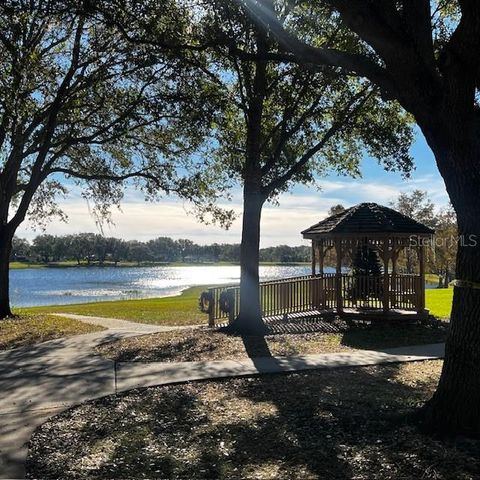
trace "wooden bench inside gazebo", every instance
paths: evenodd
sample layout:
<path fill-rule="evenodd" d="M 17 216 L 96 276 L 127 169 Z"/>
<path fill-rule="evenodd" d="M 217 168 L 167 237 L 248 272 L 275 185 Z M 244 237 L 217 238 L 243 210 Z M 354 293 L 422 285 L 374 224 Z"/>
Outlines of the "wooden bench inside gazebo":
<path fill-rule="evenodd" d="M 434 233 L 432 229 L 390 208 L 373 203 L 362 203 L 325 219 L 301 232 L 304 238 L 312 241 L 312 268 L 311 275 L 283 279 L 259 283 L 263 317 L 267 319 L 307 318 L 332 313 L 345 317 L 354 317 L 368 319 L 415 319 L 427 317 L 429 312 L 425 309 L 425 246 Z M 240 286 L 221 286 L 209 288 L 212 305 L 209 312 L 209 325 L 233 320 L 238 314 Z M 359 249 L 368 249 L 376 252 L 382 263 L 382 268 L 378 275 L 358 275 L 350 268 L 352 258 Z M 414 274 L 398 273 L 398 259 L 402 251 L 407 249 L 416 251 L 417 270 Z M 329 251 L 333 251 L 336 267 L 335 272 L 325 272 L 325 259 Z M 229 303 L 228 312 L 221 308 L 220 295 L 228 295 Z"/>

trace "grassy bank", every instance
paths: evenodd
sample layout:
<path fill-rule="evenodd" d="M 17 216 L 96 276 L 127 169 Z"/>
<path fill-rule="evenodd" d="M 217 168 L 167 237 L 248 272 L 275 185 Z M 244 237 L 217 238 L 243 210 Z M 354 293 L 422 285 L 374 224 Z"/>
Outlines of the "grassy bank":
<path fill-rule="evenodd" d="M 41 268 L 45 268 L 44 264 L 33 263 L 15 262 L 10 262 L 10 269 L 13 270 L 18 270 L 34 268 L 36 269 Z"/>
<path fill-rule="evenodd" d="M 461 438 L 449 440 L 422 434 L 408 415 L 430 398 L 438 381 L 442 361 L 430 361 L 371 367 L 291 374 L 273 375 L 148 388 L 84 403 L 50 419 L 36 430 L 30 442 L 27 478 L 94 478 L 99 479 L 136 478 L 299 479 L 465 479 L 480 478 L 480 441 Z"/>
<path fill-rule="evenodd" d="M 12 319 L 0 320 L 0 350 L 4 350 L 29 345 L 67 336 L 89 333 L 103 330 L 102 327 L 97 326 L 75 320 L 50 315 L 36 314 L 23 315 Z"/>
<path fill-rule="evenodd" d="M 207 316 L 198 310 L 198 298 L 204 287 L 193 287 L 184 291 L 179 296 L 160 298 L 98 302 L 92 303 L 29 308 L 20 310 L 21 312 L 40 313 L 70 313 L 115 318 L 136 321 L 136 322 L 169 325 L 207 324 Z"/>

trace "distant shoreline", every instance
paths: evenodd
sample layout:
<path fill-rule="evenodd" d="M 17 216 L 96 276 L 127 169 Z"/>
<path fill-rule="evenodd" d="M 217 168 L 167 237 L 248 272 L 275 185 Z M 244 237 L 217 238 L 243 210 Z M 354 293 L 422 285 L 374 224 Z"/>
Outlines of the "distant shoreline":
<path fill-rule="evenodd" d="M 116 264 L 113 262 L 105 262 L 101 264 L 97 262 L 91 262 L 90 264 L 83 262 L 79 264 L 74 261 L 64 261 L 60 262 L 51 262 L 47 263 L 35 262 L 10 262 L 10 270 L 31 269 L 54 268 L 108 268 L 112 267 L 117 268 L 161 267 L 181 267 L 204 266 L 240 266 L 239 262 L 139 262 L 119 262 Z M 260 266 L 308 266 L 311 262 L 260 262 Z"/>
<path fill-rule="evenodd" d="M 34 262 L 30 263 L 24 262 L 10 262 L 10 270 L 34 269 L 55 268 L 142 268 L 165 267 L 182 267 L 205 266 L 238 266 L 241 264 L 234 262 L 142 262 L 139 264 L 136 262 L 119 262 L 116 266 L 114 262 L 105 262 L 101 264 L 97 262 L 85 263 L 78 264 L 74 261 L 65 261 L 61 262 L 56 262 L 42 263 Z M 260 266 L 309 266 L 311 262 L 260 262 Z M 438 284 L 438 274 L 426 274 L 425 279 L 427 284 Z"/>

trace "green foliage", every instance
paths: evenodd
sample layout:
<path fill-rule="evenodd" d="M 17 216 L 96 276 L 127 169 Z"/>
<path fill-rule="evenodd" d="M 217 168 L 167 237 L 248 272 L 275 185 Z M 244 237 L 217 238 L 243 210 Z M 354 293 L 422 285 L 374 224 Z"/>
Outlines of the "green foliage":
<path fill-rule="evenodd" d="M 367 244 L 368 245 L 359 245 L 356 250 L 353 259 L 352 265 L 353 275 L 380 276 L 382 272 L 382 268 L 378 253 L 377 251 Z"/>
<path fill-rule="evenodd" d="M 181 239 L 175 240 L 168 237 L 160 237 L 144 242 L 134 240 L 128 241 L 117 238 L 90 233 L 81 233 L 62 236 L 44 235 L 37 235 L 31 245 L 27 240 L 15 237 L 11 256 L 12 260 L 22 261 L 22 267 L 35 266 L 40 262 L 44 265 L 61 266 L 88 265 L 138 265 L 179 262 L 185 263 L 218 262 L 238 262 L 240 258 L 240 244 L 220 244 L 200 245 L 188 239 Z M 260 258 L 262 262 L 277 263 L 289 263 L 310 262 L 311 249 L 306 246 L 292 247 L 285 245 L 260 249 Z"/>
<path fill-rule="evenodd" d="M 426 191 L 416 189 L 409 193 L 401 193 L 395 202 L 391 202 L 392 207 L 402 213 L 434 229 L 436 235 L 427 249 L 427 260 L 426 264 L 428 270 L 440 276 L 440 285 L 447 287 L 455 272 L 455 260 L 457 252 L 457 245 L 458 235 L 456 214 L 451 205 L 440 210 L 436 210 L 434 204 Z M 415 262 L 415 255 L 413 251 L 408 250 L 401 255 L 399 265 L 405 267 L 407 271 L 413 271 L 413 265 Z"/>
<path fill-rule="evenodd" d="M 396 201 L 392 202 L 391 203 L 392 208 L 409 217 L 414 219 L 423 224 L 435 229 L 438 220 L 436 216 L 435 207 L 433 203 L 429 197 L 428 192 L 416 189 L 409 193 L 405 192 L 400 193 Z"/>
<path fill-rule="evenodd" d="M 273 201 L 280 192 L 287 190 L 296 183 L 311 184 L 332 169 L 341 174 L 360 175 L 359 166 L 365 151 L 379 160 L 388 169 L 398 169 L 407 176 L 413 164 L 407 150 L 413 138 L 410 126 L 411 120 L 396 103 L 385 102 L 374 88 L 367 83 L 343 76 L 333 69 L 310 69 L 268 58 L 278 52 L 279 46 L 271 37 L 261 34 L 239 3 L 213 0 L 186 2 L 120 2 L 112 0 L 99 2 L 100 8 L 113 23 L 121 25 L 122 32 L 135 45 L 140 45 L 153 56 L 159 51 L 180 59 L 197 69 L 202 82 L 198 91 L 203 93 L 202 107 L 215 113 L 208 140 L 198 145 L 203 164 L 214 177 L 223 176 L 224 186 L 242 183 L 255 169 L 263 196 Z M 309 7 L 304 5 L 299 11 L 292 9 L 290 2 L 279 0 L 271 3 L 286 25 L 300 29 L 315 43 L 320 44 L 333 39 L 353 48 L 356 43 L 353 35 L 326 8 L 320 26 L 311 21 Z"/>
<path fill-rule="evenodd" d="M 436 217 L 436 230 L 433 248 L 428 258 L 428 268 L 439 275 L 439 285 L 447 288 L 449 283 L 455 274 L 455 266 L 458 247 L 458 231 L 456 213 L 450 205 L 438 213 Z"/>
<path fill-rule="evenodd" d="M 337 205 L 333 205 L 329 210 L 328 212 L 328 216 L 330 216 L 338 214 L 344 211 L 345 209 L 344 205 L 338 204 Z"/>
<path fill-rule="evenodd" d="M 378 296 L 383 291 L 381 273 L 382 275 L 382 268 L 378 253 L 374 248 L 367 244 L 358 245 L 352 260 L 352 272 L 354 276 L 353 283 L 349 293 L 350 297 L 354 299 L 360 299 L 365 300 L 372 296 Z M 370 277 L 366 279 L 361 277 Z"/>
<path fill-rule="evenodd" d="M 211 8 L 203 19 L 204 37 L 217 39 L 217 43 L 209 57 L 211 71 L 215 72 L 219 90 L 224 96 L 224 109 L 213 133 L 212 155 L 227 173 L 241 183 L 254 167 L 260 169 L 262 191 L 271 199 L 297 183 L 311 184 L 332 169 L 340 174 L 360 175 L 360 161 L 366 151 L 372 156 L 379 159 L 387 169 L 398 169 L 407 175 L 412 165 L 408 150 L 413 137 L 410 128 L 411 120 L 396 103 L 383 102 L 377 91 L 364 82 L 340 76 L 334 70 L 305 68 L 297 65 L 262 61 L 263 57 L 278 50 L 278 45 L 270 38 L 262 39 L 241 8 L 227 2 L 211 2 Z M 306 17 L 292 12 L 285 1 L 272 2 L 277 12 L 284 12 L 283 23 L 296 25 L 318 42 L 323 43 L 331 35 L 351 40 L 338 21 L 330 17 L 316 29 L 306 21 Z M 257 158 L 253 167 L 249 145 L 255 108 L 260 110 L 260 117 L 257 121 L 258 136 L 256 140 Z M 218 39 L 227 39 L 224 47 Z"/>
<path fill-rule="evenodd" d="M 205 101 L 214 94 L 205 82 L 205 76 L 181 57 L 150 50 L 127 40 L 120 29 L 100 13 L 73 8 L 70 2 L 17 2 L 8 0 L 0 5 L 0 173 L 7 181 L 1 183 L 0 218 L 14 229 L 29 215 L 40 226 L 53 215 L 63 215 L 55 203 L 57 196 L 66 194 L 72 183 L 82 184 L 82 195 L 93 203 L 93 212 L 99 220 L 109 219 L 110 207 L 118 205 L 123 196 L 122 181 L 142 188 L 149 200 L 164 192 L 173 192 L 219 214 L 223 223 L 228 223 L 230 216 L 212 205 L 222 185 L 214 185 L 215 177 L 202 178 L 200 165 L 192 159 L 191 153 L 197 149 L 212 118 L 211 101 Z M 69 183 L 63 182 L 64 177 L 72 179 Z"/>

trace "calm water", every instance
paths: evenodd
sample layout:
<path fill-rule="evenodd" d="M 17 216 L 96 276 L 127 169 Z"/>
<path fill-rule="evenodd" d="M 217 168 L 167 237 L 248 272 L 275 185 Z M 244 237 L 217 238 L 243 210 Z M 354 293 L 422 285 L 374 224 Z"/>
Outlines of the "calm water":
<path fill-rule="evenodd" d="M 77 303 L 107 300 L 155 297 L 176 295 L 189 286 L 200 285 L 209 285 L 238 282 L 240 270 L 238 266 L 193 266 L 189 267 L 159 267 L 117 268 L 113 267 L 97 268 L 80 267 L 76 268 L 55 268 L 12 270 L 10 274 L 12 305 L 17 307 Z M 260 271 L 262 280 L 266 280 L 299 275 L 310 274 L 310 266 L 261 266 Z"/>

